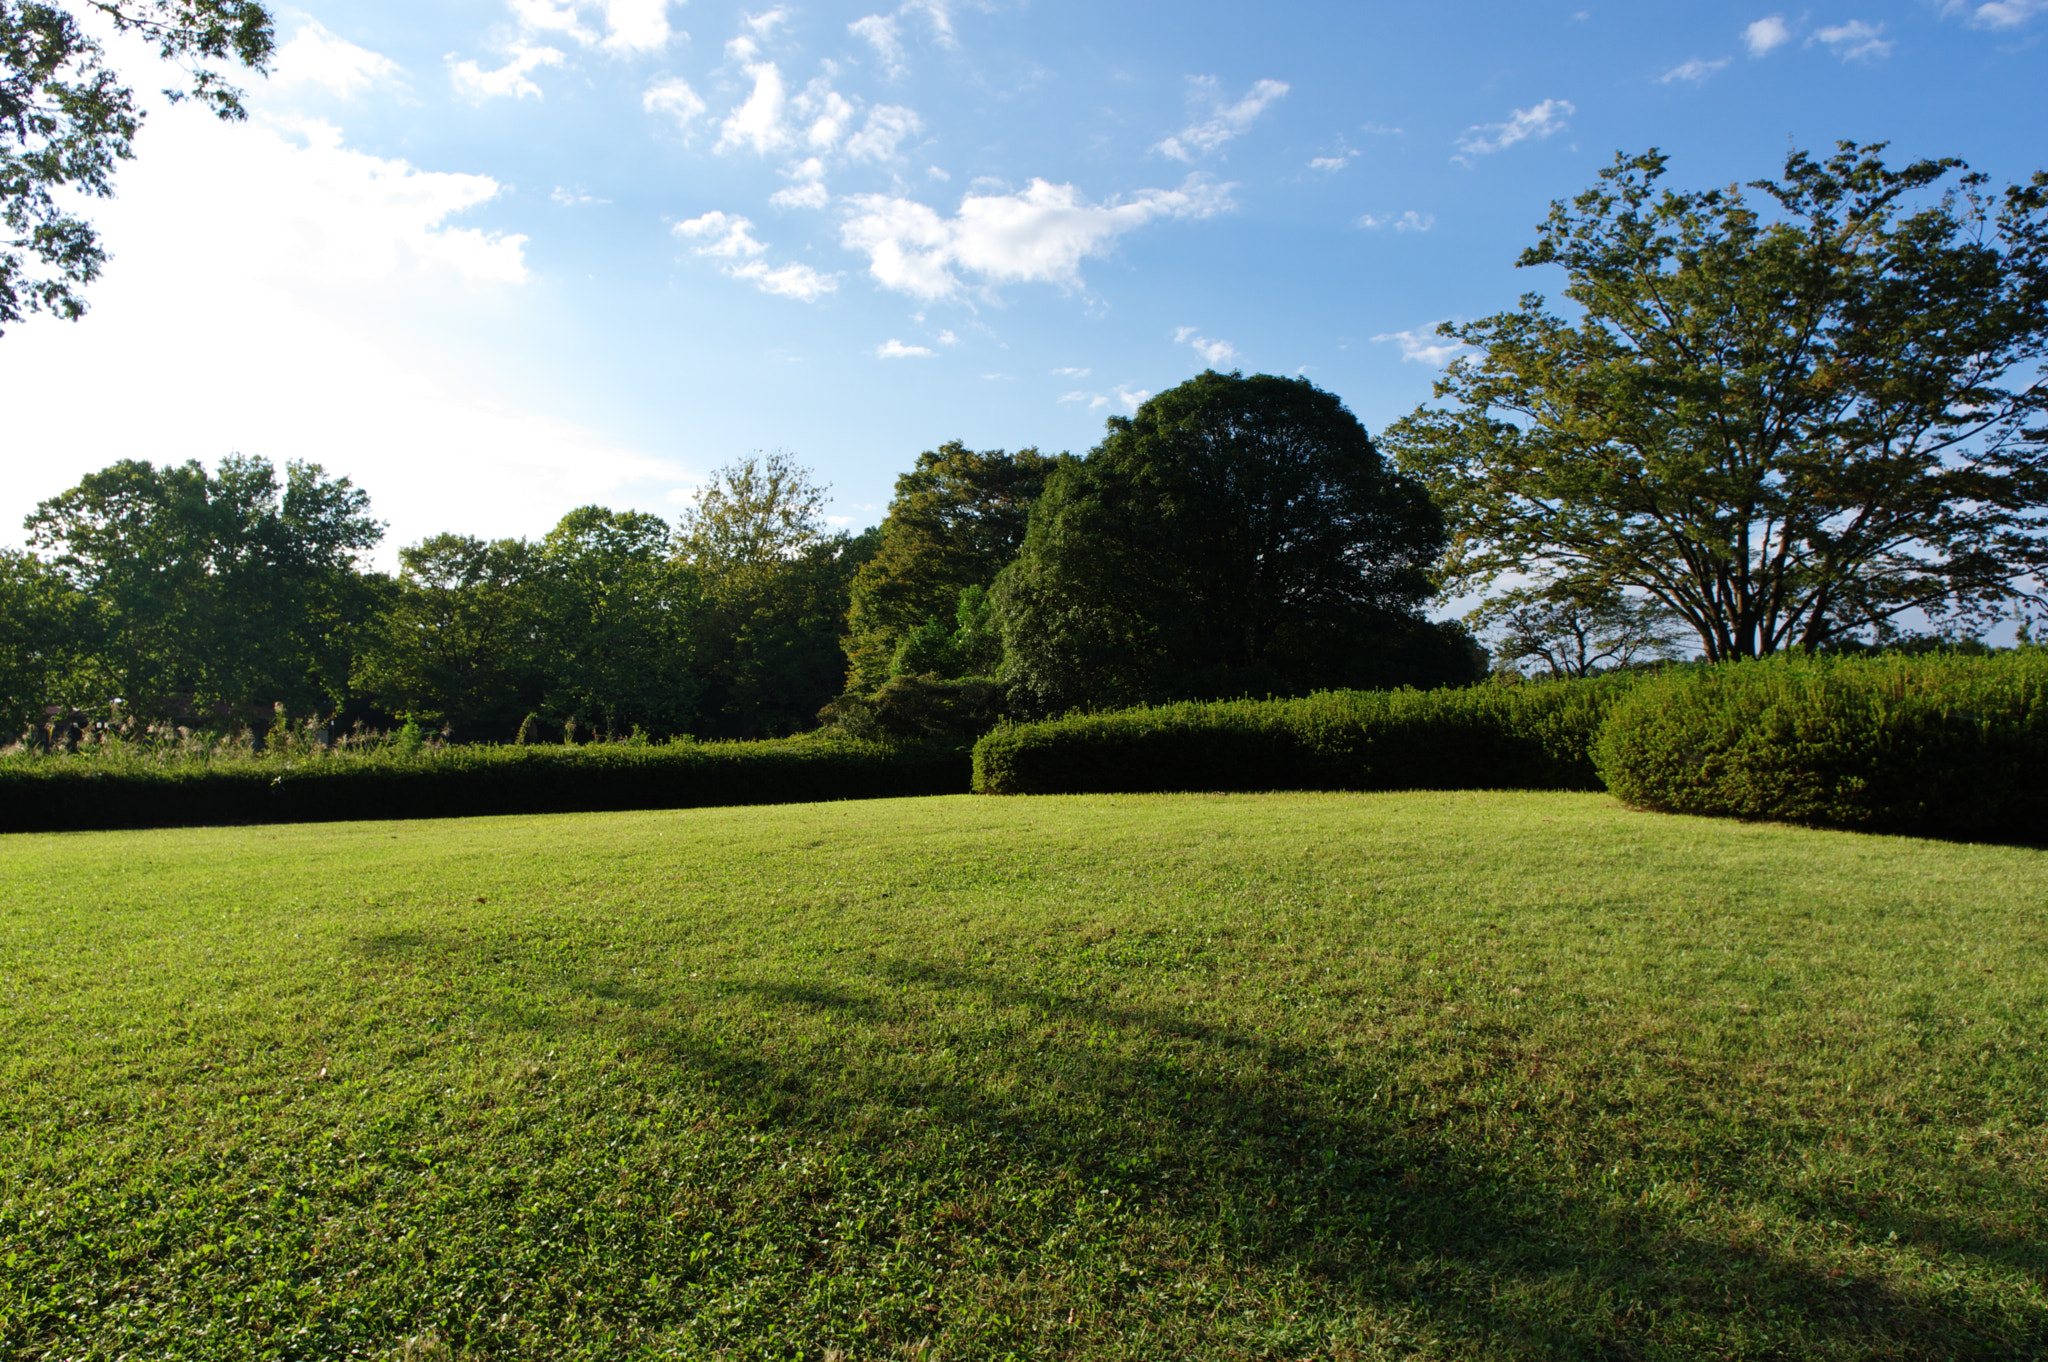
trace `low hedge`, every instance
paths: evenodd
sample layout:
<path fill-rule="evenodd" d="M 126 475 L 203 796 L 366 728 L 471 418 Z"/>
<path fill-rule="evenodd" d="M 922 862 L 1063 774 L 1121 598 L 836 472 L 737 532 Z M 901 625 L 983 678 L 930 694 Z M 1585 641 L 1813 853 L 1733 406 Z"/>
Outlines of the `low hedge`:
<path fill-rule="evenodd" d="M 1095 714 L 996 728 L 974 747 L 974 790 L 991 794 L 1305 789 L 1356 790 L 1486 788 L 1601 789 L 1590 748 L 1607 709 L 1638 682 L 1638 673 L 1621 673 L 1580 682 L 1500 684 L 1426 691 L 1322 692 L 1302 699 L 1190 703 Z"/>
<path fill-rule="evenodd" d="M 409 758 L 396 755 L 348 756 L 286 761 L 259 759 L 153 765 L 70 757 L 17 758 L 0 763 L 0 832 L 471 816 L 779 803 L 963 793 L 969 782 L 969 756 L 962 745 L 790 740 L 635 747 L 621 745 L 458 747 Z"/>
<path fill-rule="evenodd" d="M 1595 759 L 1609 789 L 1632 804 L 1663 811 L 1785 821 L 1820 826 L 1962 838 L 2048 840 L 2048 650 L 2030 649 L 1984 657 L 1783 658 L 1672 670 L 1618 700 L 1596 746 Z"/>

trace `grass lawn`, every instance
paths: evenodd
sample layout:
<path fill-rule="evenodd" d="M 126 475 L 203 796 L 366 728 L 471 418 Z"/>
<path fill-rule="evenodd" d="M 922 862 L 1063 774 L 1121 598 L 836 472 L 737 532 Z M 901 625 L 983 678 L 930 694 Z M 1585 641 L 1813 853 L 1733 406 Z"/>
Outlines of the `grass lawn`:
<path fill-rule="evenodd" d="M 1675 1358 L 2034 1357 L 2048 1351 L 2048 853 L 1661 817 L 1592 794 L 1434 794 L 929 799 L 672 812 L 0 837 L 0 1358 L 313 1358 Z"/>

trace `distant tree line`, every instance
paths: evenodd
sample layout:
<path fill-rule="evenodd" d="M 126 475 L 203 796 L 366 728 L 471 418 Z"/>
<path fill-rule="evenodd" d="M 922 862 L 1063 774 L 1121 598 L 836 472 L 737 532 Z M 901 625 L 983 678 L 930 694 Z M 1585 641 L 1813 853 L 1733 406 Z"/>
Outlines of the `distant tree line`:
<path fill-rule="evenodd" d="M 122 461 L 45 503 L 28 519 L 29 551 L 0 552 L 0 720 L 26 726 L 53 708 L 204 723 L 262 721 L 274 708 L 435 726 L 464 741 L 678 733 L 745 738 L 887 719 L 945 732 L 945 703 L 976 722 L 1167 701 L 1469 683 L 1489 665 L 1471 630 L 1489 630 L 1501 665 L 1570 677 L 1677 655 L 1691 639 L 1709 661 L 1888 645 L 1921 620 L 1947 639 L 2048 605 L 2048 174 L 1998 193 L 1952 158 L 1888 168 L 1877 148 L 1845 143 L 1824 162 L 1794 151 L 1759 212 L 1740 189 L 1662 190 L 1663 155 L 1619 156 L 1595 188 L 1554 208 L 1522 264 L 1563 266 L 1576 316 L 1560 319 L 1533 293 L 1515 311 L 1442 330 L 1464 346 L 1427 404 L 1385 431 L 1387 457 L 1337 398 L 1304 379 L 1208 372 L 1144 402 L 1084 457 L 940 445 L 901 477 L 883 523 L 861 534 L 827 532 L 821 487 L 786 455 L 750 458 L 718 471 L 675 526 L 644 513 L 578 508 L 538 541 L 441 535 L 401 550 L 395 576 L 363 567 L 382 534 L 363 492 L 313 466 L 231 456 L 215 471 Z M 1422 607 L 1441 592 L 1489 592 L 1463 624 L 1428 621 Z"/>

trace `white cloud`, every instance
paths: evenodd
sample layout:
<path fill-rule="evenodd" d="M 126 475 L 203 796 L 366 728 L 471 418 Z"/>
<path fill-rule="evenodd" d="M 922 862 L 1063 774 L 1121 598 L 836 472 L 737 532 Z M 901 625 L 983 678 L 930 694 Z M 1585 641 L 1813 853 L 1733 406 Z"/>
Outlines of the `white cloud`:
<path fill-rule="evenodd" d="M 1702 83 L 1730 63 L 1730 59 L 1724 58 L 1709 61 L 1696 58 L 1688 61 L 1666 72 L 1660 79 L 1661 83 L 1667 84 L 1679 81 Z"/>
<path fill-rule="evenodd" d="M 1062 367 L 1052 371 L 1055 375 L 1079 378 L 1089 376 L 1091 369 L 1084 367 Z"/>
<path fill-rule="evenodd" d="M 960 343 L 959 337 L 950 328 L 941 331 L 937 339 L 941 345 L 956 345 Z"/>
<path fill-rule="evenodd" d="M 905 344 L 893 337 L 878 347 L 875 353 L 878 358 L 888 358 L 935 357 L 936 352 L 925 346 Z"/>
<path fill-rule="evenodd" d="M 880 161 L 895 158 L 900 141 L 923 131 L 923 124 L 915 111 L 903 106 L 883 105 L 871 110 L 861 131 L 848 141 L 845 152 L 853 158 Z"/>
<path fill-rule="evenodd" d="M 1308 163 L 1309 169 L 1325 172 L 1334 172 L 1344 169 L 1348 164 L 1351 158 L 1349 154 L 1314 158 Z"/>
<path fill-rule="evenodd" d="M 1751 57 L 1761 57 L 1790 41 L 1793 33 L 1782 15 L 1773 15 L 1750 23 L 1744 31 L 1744 39 Z"/>
<path fill-rule="evenodd" d="M 796 182 L 770 196 L 770 202 L 776 206 L 788 208 L 821 209 L 829 202 L 830 195 L 823 181 L 825 166 L 819 157 L 810 157 L 789 167 L 785 172 Z"/>
<path fill-rule="evenodd" d="M 1115 398 L 1125 406 L 1126 410 L 1133 412 L 1152 395 L 1151 390 L 1132 389 L 1119 385 L 1114 391 Z"/>
<path fill-rule="evenodd" d="M 564 509 L 682 474 L 680 469 L 532 406 L 532 396 L 485 364 L 449 363 L 444 324 L 468 335 L 484 317 L 519 308 L 523 240 L 450 225 L 491 204 L 501 187 L 488 176 L 447 173 L 357 151 L 329 124 L 261 117 L 228 126 L 192 103 L 151 111 L 148 152 L 123 170 L 119 197 L 93 209 L 114 257 L 92 294 L 93 311 L 79 324 L 34 320 L 9 337 L 0 383 L 9 450 L 35 451 L 32 461 L 6 456 L 10 476 L 0 480 L 0 523 L 16 527 L 35 502 L 120 457 L 214 461 L 230 451 L 317 462 L 367 489 L 392 529 L 380 562 L 390 567 L 397 546 L 449 528 L 492 536 L 542 533 Z M 120 374 L 121 401 L 105 401 L 107 374 Z M 468 281 L 449 290 L 434 279 Z"/>
<path fill-rule="evenodd" d="M 1547 138 L 1568 127 L 1566 119 L 1576 113 L 1575 106 L 1567 100 L 1547 99 L 1530 108 L 1514 110 L 1505 122 L 1473 126 L 1455 143 L 1459 151 L 1468 154 L 1489 154 L 1499 152 L 1524 140 Z"/>
<path fill-rule="evenodd" d="M 1882 38 L 1884 24 L 1870 25 L 1858 20 L 1818 29 L 1808 41 L 1809 47 L 1815 42 L 1826 44 L 1842 61 L 1873 60 L 1888 57 L 1894 42 Z"/>
<path fill-rule="evenodd" d="M 558 65 L 565 59 L 563 53 L 555 48 L 516 42 L 509 48 L 510 60 L 502 67 L 486 72 L 475 61 L 451 62 L 450 73 L 457 92 L 478 103 L 497 97 L 543 97 L 540 87 L 527 78 L 527 73 L 540 67 Z"/>
<path fill-rule="evenodd" d="M 788 100 L 781 72 L 773 62 L 750 63 L 744 68 L 755 83 L 750 96 L 724 120 L 715 150 L 721 152 L 744 147 L 763 154 L 783 149 L 794 141 L 786 121 Z"/>
<path fill-rule="evenodd" d="M 1071 391 L 1061 395 L 1057 400 L 1060 403 L 1080 402 L 1086 403 L 1091 410 L 1103 408 L 1109 404 L 1110 399 L 1107 395 L 1083 391 Z"/>
<path fill-rule="evenodd" d="M 1192 88 L 1213 107 L 1211 115 L 1190 125 L 1155 145 L 1154 150 L 1181 161 L 1192 161 L 1196 155 L 1211 152 L 1245 132 L 1267 107 L 1287 94 L 1290 88 L 1285 82 L 1269 79 L 1259 80 L 1244 97 L 1227 105 L 1218 94 L 1218 84 L 1213 77 L 1190 77 Z"/>
<path fill-rule="evenodd" d="M 1942 14 L 1966 13 L 1971 27 L 2002 29 L 2019 27 L 2038 15 L 2048 12 L 2048 0 L 1990 0 L 1986 3 L 1971 4 L 1963 0 L 1947 0 L 1942 9 Z"/>
<path fill-rule="evenodd" d="M 341 97 L 348 97 L 377 84 L 397 78 L 401 69 L 390 59 L 338 37 L 317 22 L 309 19 L 277 53 L 273 78 L 280 87 L 301 84 L 318 85 Z"/>
<path fill-rule="evenodd" d="M 743 14 L 742 23 L 754 37 L 764 40 L 772 37 L 775 29 L 789 20 L 791 12 L 786 6 L 777 5 L 759 14 Z"/>
<path fill-rule="evenodd" d="M 1393 342 L 1398 344 L 1403 362 L 1419 362 L 1435 367 L 1443 367 L 1468 348 L 1464 343 L 1437 336 L 1437 324 L 1431 323 L 1404 331 L 1375 335 L 1372 339 L 1376 343 Z"/>
<path fill-rule="evenodd" d="M 677 35 L 667 21 L 670 0 L 508 0 L 524 34 L 558 34 L 583 46 L 594 46 L 614 56 L 627 56 L 660 51 Z M 585 22 L 583 15 L 588 9 L 600 12 L 602 30 Z"/>
<path fill-rule="evenodd" d="M 654 114 L 666 114 L 673 118 L 686 139 L 696 119 L 704 115 L 707 109 L 706 103 L 682 77 L 663 77 L 650 84 L 642 96 L 643 111 Z"/>
<path fill-rule="evenodd" d="M 1184 343 L 1189 345 L 1211 365 L 1219 365 L 1237 357 L 1238 353 L 1231 342 L 1199 336 L 1195 327 L 1179 327 L 1173 334 L 1174 343 Z"/>
<path fill-rule="evenodd" d="M 1358 219 L 1356 225 L 1364 229 L 1373 230 L 1390 227 L 1397 232 L 1427 232 L 1435 225 L 1434 215 L 1408 210 L 1398 216 L 1365 214 Z"/>
<path fill-rule="evenodd" d="M 1405 135 L 1405 129 L 1395 126 L 1376 123 L 1367 123 L 1360 126 L 1360 130 L 1371 135 Z"/>
<path fill-rule="evenodd" d="M 841 141 L 855 113 L 855 106 L 846 97 L 831 89 L 827 78 L 820 77 L 812 80 L 794 103 L 794 108 L 800 116 L 811 120 L 804 139 L 814 151 L 829 151 Z"/>
<path fill-rule="evenodd" d="M 568 207 L 609 204 L 610 200 L 592 196 L 579 188 L 574 190 L 559 186 L 551 192 L 550 200 L 561 206 Z"/>
<path fill-rule="evenodd" d="M 758 260 L 741 265 L 728 267 L 726 272 L 732 277 L 750 282 L 764 292 L 811 303 L 827 293 L 835 291 L 838 285 L 838 276 L 824 274 L 802 264 L 794 263 L 778 267 L 771 267 Z"/>
<path fill-rule="evenodd" d="M 891 77 L 900 76 L 906 70 L 903 47 L 897 21 L 894 17 L 876 14 L 866 16 L 849 24 L 848 31 L 869 43 L 883 63 L 885 74 Z"/>
<path fill-rule="evenodd" d="M 1109 406 L 1113 401 L 1122 404 L 1127 412 L 1132 412 L 1153 394 L 1150 390 L 1134 389 L 1119 385 L 1109 393 L 1082 391 L 1071 391 L 1063 394 L 1056 400 L 1060 403 L 1084 403 L 1091 410 L 1099 410 Z"/>
<path fill-rule="evenodd" d="M 1231 209 L 1228 187 L 1192 177 L 1177 190 L 1142 190 L 1128 201 L 1089 205 L 1071 184 L 1056 185 L 1035 177 L 1024 191 L 1011 194 L 968 194 L 950 219 L 913 200 L 876 193 L 851 197 L 852 214 L 842 229 L 842 244 L 869 256 L 871 275 L 885 287 L 926 299 L 952 297 L 962 288 L 958 270 L 980 275 L 989 285 L 1011 282 L 1048 282 L 1071 288 L 1081 284 L 1080 261 L 1106 253 L 1120 235 L 1160 218 L 1205 218 Z"/>
<path fill-rule="evenodd" d="M 676 223 L 671 230 L 677 237 L 706 240 L 706 244 L 696 247 L 695 254 L 729 259 L 758 256 L 766 251 L 766 245 L 752 237 L 753 223 L 748 218 L 713 210 L 693 219 Z"/>
<path fill-rule="evenodd" d="M 753 223 L 747 217 L 713 211 L 674 225 L 671 231 L 680 238 L 705 242 L 694 248 L 697 255 L 727 260 L 724 271 L 729 277 L 750 282 L 763 292 L 810 302 L 837 288 L 837 276 L 826 275 L 800 263 L 773 267 L 758 258 L 769 248 L 752 235 Z"/>

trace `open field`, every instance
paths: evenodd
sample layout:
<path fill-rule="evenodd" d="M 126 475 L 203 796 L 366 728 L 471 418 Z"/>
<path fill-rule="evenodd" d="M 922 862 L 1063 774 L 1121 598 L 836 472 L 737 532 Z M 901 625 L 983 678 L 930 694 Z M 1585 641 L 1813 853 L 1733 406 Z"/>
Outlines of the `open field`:
<path fill-rule="evenodd" d="M 933 798 L 723 810 L 0 837 L 0 1355 L 12 1358 L 867 1358 L 2003 1357 L 2048 1353 L 2048 853 L 1646 815 L 1592 793 Z"/>

